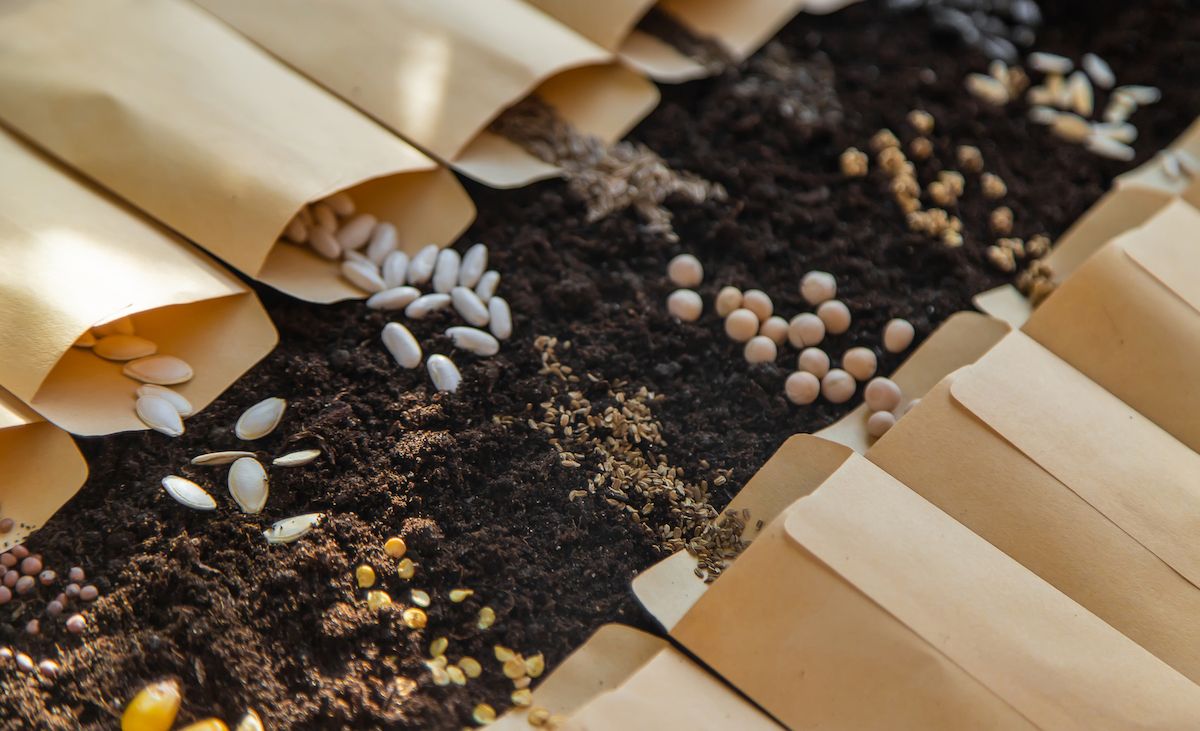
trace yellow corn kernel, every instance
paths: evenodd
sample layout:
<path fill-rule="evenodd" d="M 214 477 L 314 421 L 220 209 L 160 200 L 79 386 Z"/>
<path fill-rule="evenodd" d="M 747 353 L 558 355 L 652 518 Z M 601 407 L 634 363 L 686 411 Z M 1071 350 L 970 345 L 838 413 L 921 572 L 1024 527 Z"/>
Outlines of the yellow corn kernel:
<path fill-rule="evenodd" d="M 520 656 L 516 656 L 505 662 L 503 666 L 503 671 L 506 677 L 513 679 L 519 678 L 526 675 L 526 669 L 524 661 Z"/>
<path fill-rule="evenodd" d="M 474 708 L 473 717 L 476 723 L 483 725 L 489 724 L 495 721 L 496 717 L 496 712 L 489 704 L 481 703 Z"/>
<path fill-rule="evenodd" d="M 362 565 L 357 568 L 355 573 L 357 582 L 360 588 L 370 588 L 376 583 L 376 576 L 373 568 L 367 565 Z"/>
<path fill-rule="evenodd" d="M 264 731 L 264 727 L 260 717 L 254 710 L 248 709 L 239 722 L 235 731 Z"/>
<path fill-rule="evenodd" d="M 527 717 L 528 722 L 531 726 L 540 727 L 544 726 L 551 716 L 550 712 L 544 708 L 536 707 L 531 709 Z"/>
<path fill-rule="evenodd" d="M 410 593 L 412 601 L 420 607 L 425 608 L 430 606 L 431 602 L 430 596 L 427 592 L 417 589 L 413 589 Z"/>
<path fill-rule="evenodd" d="M 435 658 L 441 656 L 443 656 L 448 646 L 448 639 L 445 637 L 439 637 L 432 642 L 430 648 L 430 655 Z"/>
<path fill-rule="evenodd" d="M 228 731 L 228 727 L 221 721 L 215 718 L 210 718 L 188 725 L 178 731 Z"/>
<path fill-rule="evenodd" d="M 489 629 L 495 621 L 496 617 L 494 610 L 492 608 L 485 606 L 479 610 L 477 625 L 479 629 Z"/>
<path fill-rule="evenodd" d="M 511 695 L 511 699 L 514 705 L 521 707 L 529 707 L 532 703 L 532 692 L 526 688 L 514 691 Z"/>
<path fill-rule="evenodd" d="M 466 681 L 466 677 L 464 671 L 456 665 L 451 665 L 446 668 L 446 671 L 453 682 L 457 685 L 465 685 Z"/>
<path fill-rule="evenodd" d="M 509 648 L 497 644 L 494 648 L 494 653 L 497 660 L 501 662 L 507 662 L 515 657 L 516 653 Z"/>
<path fill-rule="evenodd" d="M 423 610 L 415 608 L 411 608 L 404 611 L 403 616 L 404 624 L 411 629 L 419 629 L 425 627 L 427 622 L 427 616 Z"/>
<path fill-rule="evenodd" d="M 407 580 L 412 578 L 415 573 L 415 565 L 410 558 L 404 558 L 399 563 L 397 567 L 397 574 L 399 578 Z"/>
<path fill-rule="evenodd" d="M 169 731 L 181 704 L 181 698 L 178 683 L 171 680 L 147 685 L 130 701 L 122 715 L 121 724 L 121 731 Z"/>
<path fill-rule="evenodd" d="M 407 550 L 406 543 L 400 537 L 393 537 L 386 540 L 384 547 L 384 551 L 393 558 L 399 559 L 403 557 Z"/>
<path fill-rule="evenodd" d="M 530 677 L 535 678 L 540 677 L 544 670 L 545 666 L 543 654 L 539 653 L 538 655 L 525 659 L 526 674 Z"/>
<path fill-rule="evenodd" d="M 466 656 L 458 660 L 458 665 L 463 671 L 468 678 L 476 678 L 480 676 L 482 672 L 482 668 L 480 663 L 472 657 Z"/>
<path fill-rule="evenodd" d="M 368 608 L 373 611 L 377 610 L 392 603 L 390 596 L 385 591 L 369 591 L 367 597 Z"/>

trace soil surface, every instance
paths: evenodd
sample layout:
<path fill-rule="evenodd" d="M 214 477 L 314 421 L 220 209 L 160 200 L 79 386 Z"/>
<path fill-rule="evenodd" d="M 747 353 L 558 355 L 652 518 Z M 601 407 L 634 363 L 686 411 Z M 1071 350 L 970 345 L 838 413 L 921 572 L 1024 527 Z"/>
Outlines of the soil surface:
<path fill-rule="evenodd" d="M 838 154 L 887 125 L 907 144 L 914 134 L 903 119 L 911 108 L 926 108 L 936 119 L 934 160 L 917 163 L 922 184 L 953 163 L 956 144 L 977 145 L 989 170 L 1006 180 L 1018 236 L 1059 235 L 1107 188 L 1113 176 L 1145 161 L 1200 114 L 1200 21 L 1193 4 L 1162 1 L 1051 6 L 1035 48 L 1074 57 L 1091 50 L 1108 59 L 1121 82 L 1159 85 L 1164 101 L 1136 113 L 1138 158 L 1131 164 L 1099 159 L 1025 121 L 1023 101 L 999 110 L 983 107 L 961 90 L 965 73 L 986 70 L 987 58 L 932 35 L 923 13 L 895 16 L 868 2 L 826 17 L 800 16 L 777 39 L 797 61 L 825 53 L 833 65 L 844 120 L 832 128 L 803 128 L 781 113 L 779 92 L 739 71 L 663 90 L 663 104 L 629 136 L 663 155 L 674 169 L 689 170 L 726 187 L 727 202 L 671 203 L 678 244 L 645 233 L 629 210 L 592 224 L 558 180 L 508 192 L 468 184 L 480 217 L 457 248 L 484 241 L 514 314 L 515 334 L 493 358 L 455 353 L 442 331 L 457 320 L 446 313 L 411 325 L 426 353 L 452 353 L 465 378 L 457 394 L 435 393 L 424 370 L 401 371 L 378 341 L 387 316 L 355 303 L 316 307 L 258 288 L 282 335 L 279 347 L 173 439 L 151 432 L 79 440 L 92 474 L 78 495 L 27 543 L 61 574 L 80 564 L 100 590 L 100 599 L 84 608 L 89 629 L 73 636 L 43 610 L 58 586 L 14 601 L 0 610 L 0 644 L 62 665 L 57 682 L 40 681 L 0 660 L 0 727 L 7 729 L 114 729 L 124 703 L 147 682 L 172 677 L 184 688 L 181 723 L 216 715 L 232 725 L 247 707 L 257 709 L 270 729 L 459 729 L 480 701 L 505 710 L 512 687 L 492 654 L 495 643 L 545 657 L 551 669 L 604 622 L 651 627 L 629 594 L 629 579 L 663 556 L 656 538 L 619 503 L 587 491 L 596 461 L 564 466 L 548 434 L 529 428 L 547 403 L 574 389 L 600 409 L 645 387 L 664 442 L 642 450 L 708 484 L 719 509 L 791 434 L 821 429 L 858 404 L 793 406 L 783 398 L 783 380 L 795 366 L 796 351 L 782 347 L 777 363 L 749 367 L 713 312 L 712 297 L 723 284 L 765 290 L 785 318 L 807 310 L 796 285 L 808 269 L 830 270 L 855 319 L 850 331 L 823 343 L 833 357 L 855 344 L 875 348 L 885 375 L 904 357 L 881 352 L 881 327 L 891 317 L 909 318 L 920 338 L 982 291 L 1009 280 L 985 262 L 990 208 L 972 174 L 955 214 L 964 221 L 966 245 L 954 251 L 908 230 L 881 171 L 851 181 L 839 174 Z M 251 449 L 264 458 L 315 445 L 326 453 L 310 466 L 270 470 L 270 499 L 259 517 L 239 513 L 224 487 L 226 468 L 192 467 L 187 460 L 208 450 Z M 689 325 L 667 316 L 665 262 L 686 251 L 704 262 L 706 314 Z M 464 686 L 435 686 L 424 664 L 434 637 L 449 637 L 449 657 L 477 657 L 485 672 Z M 249 446 L 231 434 L 243 409 L 271 395 L 290 402 L 279 429 Z M 158 487 L 164 474 L 182 474 L 209 488 L 220 504 L 213 514 L 184 509 Z M 292 545 L 267 545 L 261 532 L 275 520 L 310 511 L 328 515 L 321 527 Z M 370 612 L 353 574 L 360 563 L 373 566 L 394 607 Z M 403 581 L 381 545 L 391 535 L 403 535 L 418 569 Z M 401 619 L 412 587 L 430 592 L 427 627 L 409 630 Z M 580 381 L 542 372 L 539 335 L 558 337 L 557 357 Z M 481 607 L 492 606 L 498 620 L 486 631 L 474 626 Z M 445 598 L 456 587 L 475 591 L 461 604 Z M 22 632 L 30 618 L 42 619 L 41 637 Z"/>

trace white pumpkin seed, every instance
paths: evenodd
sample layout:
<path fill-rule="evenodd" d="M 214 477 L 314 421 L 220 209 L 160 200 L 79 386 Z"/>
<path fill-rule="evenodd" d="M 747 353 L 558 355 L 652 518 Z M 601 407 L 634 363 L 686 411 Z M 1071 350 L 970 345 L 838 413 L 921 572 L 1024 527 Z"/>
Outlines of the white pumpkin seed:
<path fill-rule="evenodd" d="M 249 457 L 238 458 L 231 466 L 228 475 L 228 484 L 231 495 L 243 511 L 252 514 L 261 513 L 267 499 L 269 491 L 268 479 L 264 468 L 256 459 Z"/>
<path fill-rule="evenodd" d="M 414 255 L 408 265 L 407 275 L 409 284 L 418 285 L 428 282 L 432 275 L 438 257 L 439 249 L 436 245 L 430 244 Z"/>
<path fill-rule="evenodd" d="M 346 250 L 342 252 L 343 260 L 357 262 L 365 264 L 371 267 L 375 266 L 367 256 L 357 251 L 351 250 Z"/>
<path fill-rule="evenodd" d="M 157 351 L 156 344 L 148 340 L 132 335 L 111 335 L 102 337 L 96 341 L 93 347 L 93 352 L 103 358 L 115 361 L 128 361 L 154 355 Z"/>
<path fill-rule="evenodd" d="M 399 286 L 378 292 L 367 299 L 366 304 L 369 308 L 379 310 L 398 310 L 403 309 L 421 296 L 421 292 L 417 288 L 409 286 Z"/>
<path fill-rule="evenodd" d="M 489 319 L 489 313 L 487 308 L 479 297 L 470 288 L 463 286 L 456 286 L 450 292 L 453 305 L 457 312 L 470 324 L 477 327 L 487 326 Z"/>
<path fill-rule="evenodd" d="M 1161 160 L 1164 173 L 1170 180 L 1178 180 L 1182 174 L 1182 170 L 1178 158 L 1170 150 L 1164 150 L 1161 154 Z"/>
<path fill-rule="evenodd" d="M 180 384 L 189 381 L 193 378 L 194 373 L 190 365 L 181 359 L 174 356 L 164 355 L 157 355 L 128 362 L 123 368 L 123 373 L 127 376 L 142 382 L 165 386 Z"/>
<path fill-rule="evenodd" d="M 127 316 L 99 325 L 92 326 L 92 332 L 95 337 L 100 338 L 115 335 L 133 335 L 136 333 L 134 324 L 131 318 Z"/>
<path fill-rule="evenodd" d="M 1088 121 L 1072 113 L 1064 112 L 1057 116 L 1051 126 L 1051 131 L 1060 138 L 1069 142 L 1081 142 L 1091 134 L 1091 126 Z"/>
<path fill-rule="evenodd" d="M 88 331 L 81 334 L 73 344 L 73 347 L 84 348 L 92 348 L 98 340 L 93 333 Z"/>
<path fill-rule="evenodd" d="M 264 536 L 269 543 L 290 543 L 295 541 L 307 534 L 315 527 L 325 515 L 321 513 L 312 513 L 292 517 L 275 522 L 271 527 L 264 532 Z"/>
<path fill-rule="evenodd" d="M 441 309 L 447 306 L 451 303 L 451 296 L 447 294 L 434 293 L 424 295 L 413 301 L 405 309 L 405 315 L 411 319 L 423 319 L 436 310 Z"/>
<path fill-rule="evenodd" d="M 1045 125 L 1052 125 L 1060 113 L 1048 106 L 1039 105 L 1030 107 L 1028 113 L 1028 119 L 1036 124 Z"/>
<path fill-rule="evenodd" d="M 318 227 L 310 230 L 308 242 L 312 249 L 321 256 L 327 259 L 334 260 L 341 256 L 342 252 L 342 248 L 333 234 L 328 230 L 322 227 Z"/>
<path fill-rule="evenodd" d="M 447 329 L 445 333 L 448 337 L 452 338 L 456 347 L 483 356 L 493 356 L 499 351 L 499 342 L 495 337 L 488 333 L 475 328 L 458 326 Z"/>
<path fill-rule="evenodd" d="M 144 384 L 136 389 L 137 396 L 155 396 L 163 399 L 171 403 L 182 418 L 188 417 L 194 414 L 195 410 L 190 403 L 185 397 L 169 388 L 154 384 Z"/>
<path fill-rule="evenodd" d="M 1131 161 L 1135 156 L 1135 150 L 1129 146 L 1112 138 L 1095 135 L 1087 137 L 1084 143 L 1085 148 L 1096 155 L 1120 161 Z"/>
<path fill-rule="evenodd" d="M 359 249 L 367 243 L 378 222 L 374 215 L 367 213 L 363 213 L 349 220 L 337 231 L 337 240 L 343 249 Z"/>
<path fill-rule="evenodd" d="M 381 266 L 389 255 L 399 249 L 399 241 L 397 229 L 392 223 L 384 221 L 377 224 L 371 235 L 366 251 L 366 256 L 377 266 Z"/>
<path fill-rule="evenodd" d="M 1004 84 L 991 76 L 977 73 L 972 73 L 967 76 L 965 84 L 967 89 L 971 94 L 988 103 L 1001 107 L 1009 101 L 1009 93 Z"/>
<path fill-rule="evenodd" d="M 382 267 L 382 275 L 387 288 L 397 288 L 405 285 L 409 259 L 408 255 L 402 251 L 394 251 L 385 257 Z"/>
<path fill-rule="evenodd" d="M 1090 117 L 1094 110 L 1094 91 L 1089 77 L 1081 71 L 1076 71 L 1068 78 L 1068 93 L 1069 105 L 1076 113 L 1085 118 Z"/>
<path fill-rule="evenodd" d="M 463 256 L 459 272 L 458 284 L 470 288 L 474 288 L 487 268 L 488 258 L 488 247 L 480 242 L 469 248 Z"/>
<path fill-rule="evenodd" d="M 1095 85 L 1103 89 L 1111 89 L 1115 84 L 1116 80 L 1115 75 L 1108 63 L 1095 54 L 1088 53 L 1083 56 L 1081 64 L 1082 68 L 1091 78 Z"/>
<path fill-rule="evenodd" d="M 282 467 L 293 467 L 306 465 L 312 462 L 319 457 L 322 453 L 320 449 L 306 449 L 286 454 L 273 460 L 273 466 Z"/>
<path fill-rule="evenodd" d="M 1181 148 L 1174 150 L 1174 155 L 1182 168 L 1189 176 L 1200 176 L 1200 161 L 1191 152 Z"/>
<path fill-rule="evenodd" d="M 445 294 L 450 292 L 455 286 L 458 280 L 461 258 L 457 251 L 451 248 L 447 248 L 440 251 L 436 260 L 435 267 L 432 277 L 432 286 L 435 292 Z"/>
<path fill-rule="evenodd" d="M 440 391 L 455 392 L 460 384 L 462 379 L 459 370 L 451 360 L 444 355 L 436 354 L 430 356 L 427 361 L 427 369 L 436 389 Z"/>
<path fill-rule="evenodd" d="M 1125 143 L 1131 143 L 1137 139 L 1138 131 L 1134 125 L 1126 122 L 1114 123 L 1094 123 L 1092 129 L 1094 134 L 1100 135 L 1106 137 Z"/>
<path fill-rule="evenodd" d="M 489 319 L 489 328 L 493 335 L 500 340 L 507 340 L 512 334 L 512 322 L 511 313 L 508 303 L 502 297 L 493 297 L 488 301 Z"/>
<path fill-rule="evenodd" d="M 216 502 L 208 493 L 195 483 L 184 478 L 173 475 L 168 475 L 162 479 L 162 484 L 167 493 L 180 504 L 198 510 L 208 511 L 215 510 L 217 506 Z"/>
<path fill-rule="evenodd" d="M 1157 87 L 1140 85 L 1129 85 L 1119 87 L 1113 92 L 1123 94 L 1127 96 L 1140 106 L 1156 103 L 1161 100 L 1161 92 Z"/>
<path fill-rule="evenodd" d="M 390 322 L 383 328 L 381 337 L 385 346 L 399 365 L 404 368 L 416 368 L 422 360 L 422 351 L 418 342 L 409 330 L 400 323 Z"/>
<path fill-rule="evenodd" d="M 1073 62 L 1069 59 L 1060 55 L 1041 52 L 1035 52 L 1029 54 L 1026 59 L 1026 64 L 1032 69 L 1046 73 L 1053 73 L 1065 75 L 1073 70 L 1074 66 Z"/>
<path fill-rule="evenodd" d="M 153 396 L 139 396 L 135 404 L 135 411 L 140 420 L 152 429 L 173 437 L 177 437 L 183 434 L 184 428 L 180 415 L 172 404 L 164 399 Z"/>
<path fill-rule="evenodd" d="M 483 274 L 474 290 L 479 299 L 486 304 L 495 293 L 501 278 L 499 273 L 494 270 L 489 270 Z"/>
<path fill-rule="evenodd" d="M 243 457 L 255 457 L 254 453 L 246 451 L 220 451 L 218 452 L 208 453 L 196 456 L 191 461 L 191 465 L 204 466 L 215 466 L 229 464 Z"/>
<path fill-rule="evenodd" d="M 239 418 L 235 426 L 235 434 L 240 439 L 249 441 L 264 437 L 271 433 L 279 424 L 287 405 L 286 400 L 280 398 L 272 397 L 264 400 L 247 409 Z"/>
<path fill-rule="evenodd" d="M 377 267 L 369 261 L 359 261 L 347 260 L 341 264 L 341 274 L 354 285 L 369 293 L 376 293 L 385 289 L 385 284 Z"/>

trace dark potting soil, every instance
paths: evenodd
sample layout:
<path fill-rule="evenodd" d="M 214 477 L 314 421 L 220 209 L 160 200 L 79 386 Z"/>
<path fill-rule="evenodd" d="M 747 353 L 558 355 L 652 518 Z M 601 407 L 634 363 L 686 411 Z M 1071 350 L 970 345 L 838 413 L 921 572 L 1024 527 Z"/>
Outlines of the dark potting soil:
<path fill-rule="evenodd" d="M 569 500 L 571 490 L 586 490 L 592 470 L 562 465 L 549 437 L 526 426 L 553 392 L 533 340 L 545 334 L 573 343 L 556 354 L 582 378 L 577 388 L 597 404 L 610 403 L 609 389 L 651 389 L 666 445 L 647 449 L 699 481 L 730 469 L 730 481 L 712 491 L 720 508 L 790 435 L 827 426 L 858 403 L 791 406 L 781 388 L 797 354 L 783 347 L 776 365 L 748 366 L 711 309 L 712 296 L 724 284 L 767 291 L 784 317 L 806 310 L 796 284 L 810 268 L 832 271 L 855 319 L 850 331 L 823 344 L 834 357 L 855 344 L 875 348 L 888 374 L 903 357 L 880 353 L 880 328 L 889 317 L 909 318 L 922 338 L 977 293 L 1008 280 L 984 262 L 989 210 L 972 175 L 956 213 L 966 224 L 966 246 L 953 251 L 908 230 L 879 170 L 852 181 L 838 173 L 838 153 L 888 125 L 908 144 L 907 111 L 924 107 L 936 117 L 935 160 L 917 164 L 923 184 L 931 180 L 959 143 L 980 146 L 987 169 L 1007 181 L 1018 236 L 1059 235 L 1106 189 L 1114 175 L 1146 160 L 1200 114 L 1199 24 L 1193 3 L 1158 2 L 1050 6 L 1036 48 L 1072 56 L 1094 50 L 1111 63 L 1120 81 L 1162 87 L 1164 101 L 1136 113 L 1138 159 L 1127 165 L 1097 158 L 1024 121 L 1024 103 L 986 109 L 961 90 L 965 73 L 986 69 L 985 57 L 932 37 L 924 15 L 892 16 L 868 3 L 825 17 L 800 16 L 777 37 L 797 60 L 828 54 L 845 118 L 833 129 L 804 130 L 780 113 L 777 91 L 738 93 L 739 73 L 663 89 L 664 103 L 629 137 L 728 189 L 728 202 L 672 205 L 679 244 L 645 234 L 631 211 L 591 224 L 560 181 L 500 192 L 469 184 L 480 217 L 458 248 L 484 241 L 514 314 L 515 334 L 494 358 L 453 355 L 465 378 L 456 394 L 436 394 L 425 372 L 398 369 L 378 341 L 386 316 L 354 303 L 316 307 L 258 289 L 282 335 L 279 347 L 201 414 L 178 440 L 147 432 L 81 440 L 92 475 L 76 497 L 27 542 L 54 569 L 82 565 L 101 590 L 81 637 L 43 613 L 45 598 L 16 600 L 0 610 L 0 643 L 63 666 L 53 684 L 0 666 L 0 727 L 8 729 L 113 729 L 124 703 L 146 683 L 172 676 L 185 694 L 179 723 L 215 715 L 232 724 L 248 706 L 262 714 L 268 729 L 458 729 L 478 702 L 506 709 L 512 687 L 492 655 L 495 643 L 545 657 L 551 668 L 607 621 L 652 629 L 628 593 L 631 576 L 661 558 L 651 534 L 598 494 Z M 190 467 L 188 459 L 204 451 L 250 448 L 265 458 L 314 445 L 326 453 L 308 467 L 270 470 L 272 493 L 262 516 L 244 516 L 226 498 L 224 469 Z M 689 251 L 704 261 L 707 313 L 694 325 L 675 322 L 665 312 L 667 259 Z M 465 686 L 435 687 L 422 661 L 438 636 L 450 638 L 450 659 L 473 655 L 486 670 Z M 247 447 L 230 433 L 241 410 L 269 395 L 288 399 L 286 418 L 272 435 Z M 158 481 L 171 472 L 195 479 L 219 499 L 216 513 L 188 511 L 163 494 Z M 328 514 L 322 527 L 292 545 L 268 546 L 260 532 L 274 520 L 309 511 Z M 372 564 L 397 607 L 370 613 L 352 574 L 359 564 Z M 412 581 L 399 580 L 381 544 L 397 533 L 405 538 L 418 569 Z M 453 318 L 440 315 L 411 325 L 426 352 L 452 353 L 443 331 Z M 434 595 L 427 628 L 410 631 L 400 620 L 411 587 Z M 476 612 L 487 604 L 499 617 L 488 631 L 475 628 Z M 20 630 L 31 617 L 42 618 L 43 636 L 31 638 Z M 460 605 L 445 600 L 447 591 L 462 587 L 476 592 Z"/>

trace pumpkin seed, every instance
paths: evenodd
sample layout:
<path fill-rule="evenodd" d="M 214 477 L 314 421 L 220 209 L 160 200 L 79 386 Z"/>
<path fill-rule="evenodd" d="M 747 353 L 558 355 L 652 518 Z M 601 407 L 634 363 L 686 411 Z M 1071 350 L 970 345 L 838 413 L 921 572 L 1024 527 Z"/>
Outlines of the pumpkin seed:
<path fill-rule="evenodd" d="M 462 379 L 460 372 L 453 362 L 444 355 L 436 354 L 430 356 L 427 361 L 427 369 L 437 391 L 455 392 L 460 384 Z"/>
<path fill-rule="evenodd" d="M 416 564 L 409 558 L 404 558 L 397 564 L 397 574 L 399 578 L 407 580 L 412 578 L 415 573 L 415 568 Z"/>
<path fill-rule="evenodd" d="M 381 337 L 382 341 L 397 363 L 404 368 L 414 368 L 420 365 L 423 355 L 419 344 L 413 335 L 404 325 L 394 322 L 389 322 L 384 326 Z"/>
<path fill-rule="evenodd" d="M 404 611 L 402 617 L 404 624 L 411 629 L 420 629 L 425 627 L 427 623 L 427 616 L 423 610 L 416 608 L 409 608 Z"/>
<path fill-rule="evenodd" d="M 464 656 L 458 661 L 458 665 L 463 671 L 468 678 L 476 678 L 480 676 L 482 672 L 482 667 L 480 663 L 472 657 Z"/>
<path fill-rule="evenodd" d="M 254 457 L 255 453 L 246 451 L 220 451 L 196 456 L 191 460 L 191 464 L 199 466 L 214 466 L 230 464 L 240 458 L 247 457 Z"/>
<path fill-rule="evenodd" d="M 320 512 L 300 515 L 277 521 L 263 533 L 269 543 L 292 543 L 311 531 L 324 516 Z"/>
<path fill-rule="evenodd" d="M 132 335 L 108 335 L 97 340 L 93 347 L 93 352 L 97 355 L 108 360 L 119 361 L 128 361 L 154 355 L 157 351 L 156 344 L 148 340 Z"/>
<path fill-rule="evenodd" d="M 254 440 L 267 436 L 277 427 L 281 420 L 287 403 L 284 399 L 272 397 L 264 400 L 247 409 L 239 418 L 235 427 L 235 434 L 240 439 L 248 441 Z"/>
<path fill-rule="evenodd" d="M 177 437 L 183 434 L 184 428 L 182 421 L 178 412 L 172 404 L 164 399 L 154 396 L 139 396 L 135 404 L 135 411 L 140 420 L 152 429 L 172 437 Z"/>
<path fill-rule="evenodd" d="M 472 288 L 476 286 L 487 268 L 488 258 L 488 247 L 480 242 L 469 248 L 462 258 L 458 282 L 462 286 Z"/>
<path fill-rule="evenodd" d="M 450 665 L 444 668 L 454 684 L 462 686 L 466 684 L 466 675 L 462 669 L 454 665 Z"/>
<path fill-rule="evenodd" d="M 136 391 L 136 396 L 155 396 L 164 399 L 172 404 L 181 417 L 187 417 L 192 415 L 196 412 L 189 401 L 182 395 L 168 388 L 154 384 L 145 384 L 138 387 Z"/>
<path fill-rule="evenodd" d="M 89 331 L 79 336 L 73 344 L 73 347 L 84 348 L 92 348 L 97 341 L 97 338 Z"/>
<path fill-rule="evenodd" d="M 320 449 L 307 449 L 286 454 L 273 460 L 272 465 L 279 467 L 293 467 L 306 465 L 312 462 L 319 457 L 322 453 Z"/>
<path fill-rule="evenodd" d="M 228 479 L 229 490 L 232 496 L 245 513 L 256 514 L 261 512 L 267 499 L 269 491 L 268 479 L 265 471 L 261 464 L 255 459 L 250 457 L 243 457 L 235 461 L 230 468 Z"/>
<path fill-rule="evenodd" d="M 168 355 L 154 355 L 125 363 L 122 371 L 125 375 L 141 382 L 164 386 L 181 384 L 191 380 L 195 374 L 189 364 L 177 357 Z"/>
<path fill-rule="evenodd" d="M 184 478 L 173 475 L 168 475 L 162 479 L 162 484 L 167 493 L 180 504 L 197 510 L 208 511 L 215 510 L 217 506 L 216 502 L 208 493 L 195 483 Z"/>

